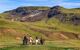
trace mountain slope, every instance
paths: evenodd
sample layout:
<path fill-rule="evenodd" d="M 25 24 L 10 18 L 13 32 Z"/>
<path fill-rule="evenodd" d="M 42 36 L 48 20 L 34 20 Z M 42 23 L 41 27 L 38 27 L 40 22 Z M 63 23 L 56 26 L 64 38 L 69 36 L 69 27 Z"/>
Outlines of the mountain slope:
<path fill-rule="evenodd" d="M 0 35 L 1 39 L 0 41 L 4 41 L 4 39 L 9 39 L 11 38 L 13 40 L 22 40 L 22 37 L 27 34 L 30 36 L 32 36 L 34 38 L 37 36 L 45 38 L 47 40 L 63 40 L 76 39 L 80 39 L 80 17 L 79 13 L 80 15 L 80 10 L 78 9 L 67 9 L 59 6 L 55 6 L 51 8 L 49 7 L 36 7 L 38 8 L 34 7 L 20 7 L 16 9 L 4 12 L 5 13 L 0 14 Z"/>
<path fill-rule="evenodd" d="M 10 39 L 11 38 L 12 40 L 21 40 L 24 35 L 28 34 L 29 36 L 32 36 L 34 38 L 37 36 L 45 38 L 46 40 L 67 40 L 67 39 L 79 39 L 78 35 L 79 36 L 79 33 L 75 33 L 75 32 L 73 32 L 74 30 L 72 30 L 72 32 L 68 32 L 71 31 L 71 29 L 69 29 L 69 31 L 67 31 L 65 30 L 66 28 L 64 29 L 63 28 L 59 28 L 59 27 L 61 27 L 60 25 L 58 28 L 56 24 L 53 25 L 53 24 L 49 23 L 49 24 L 46 24 L 46 23 L 40 21 L 40 22 L 32 22 L 30 23 L 30 22 L 29 23 L 28 22 L 25 23 L 25 22 L 17 22 L 15 21 L 15 22 L 11 22 L 7 20 L 0 20 L 0 37 L 1 37 L 1 41 L 8 41 L 8 39 Z M 56 25 L 56 26 L 55 26 Z M 4 40 L 5 39 L 5 40 Z"/>
<path fill-rule="evenodd" d="M 32 21 L 30 22 L 39 21 L 46 19 L 46 20 L 52 17 L 54 17 L 61 21 L 61 22 L 66 23 L 70 23 L 76 25 L 80 25 L 80 14 L 79 16 L 80 12 L 80 9 L 74 8 L 76 9 L 67 9 L 63 7 L 59 6 L 55 6 L 51 8 L 52 7 L 35 7 L 31 6 L 33 7 L 20 7 L 16 9 L 4 12 L 5 13 L 1 13 L 4 14 L 0 17 L 2 17 L 2 16 L 6 18 L 7 19 L 17 21 L 21 21 L 23 22 L 28 21 L 28 22 Z M 5 17 L 5 16 L 6 16 L 7 17 Z"/>

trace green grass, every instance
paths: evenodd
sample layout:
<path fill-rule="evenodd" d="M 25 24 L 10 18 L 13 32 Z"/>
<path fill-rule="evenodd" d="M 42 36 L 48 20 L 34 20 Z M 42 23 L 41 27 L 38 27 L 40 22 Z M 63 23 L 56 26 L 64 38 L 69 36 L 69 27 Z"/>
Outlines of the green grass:
<path fill-rule="evenodd" d="M 2 50 L 79 50 L 79 48 L 62 48 L 64 47 L 60 48 L 62 47 L 57 47 L 45 46 L 22 46 L 18 47 L 12 47 L 1 49 Z"/>
<path fill-rule="evenodd" d="M 44 31 L 52 31 L 50 32 L 62 31 L 69 32 L 80 33 L 79 29 L 80 31 L 80 26 L 75 26 L 73 25 L 60 23 L 58 20 L 54 19 L 55 20 L 51 19 L 46 23 L 44 21 L 32 22 L 18 22 L 16 21 L 12 22 L 8 20 L 2 19 L 0 19 L 0 31 L 4 30 L 4 31 L 0 33 L 3 35 L 0 35 L 0 46 L 2 46 L 0 49 L 1 50 L 80 50 L 80 46 L 79 48 L 80 44 L 80 41 L 78 40 L 66 40 L 62 41 L 64 40 L 60 41 L 59 40 L 57 41 L 50 41 L 45 43 L 47 44 L 43 45 L 34 45 L 24 46 L 20 44 L 22 44 L 22 37 L 24 34 L 28 34 L 34 38 L 37 36 L 41 36 L 46 39 L 50 39 L 49 38 L 45 36 L 45 35 L 40 32 L 29 29 L 32 28 L 39 30 L 40 29 Z M 19 40 L 17 40 L 15 39 L 16 35 L 19 36 L 21 36 L 21 39 Z M 8 32 L 5 30 L 9 29 L 11 31 Z M 52 28 L 49 28 L 50 27 Z M 55 28 L 57 29 L 54 29 Z"/>
<path fill-rule="evenodd" d="M 2 50 L 80 50 L 80 46 L 79 48 L 80 44 L 80 41 L 76 40 L 71 40 L 67 41 L 48 41 L 43 45 L 27 45 L 25 46 L 20 44 L 22 43 L 18 44 L 20 43 L 12 43 L 10 44 L 11 43 L 6 44 L 5 42 L 6 46 L 7 47 L 0 48 Z M 75 43 L 76 43 L 76 44 L 75 45 Z"/>
<path fill-rule="evenodd" d="M 68 32 L 77 33 L 75 34 L 80 33 L 80 25 L 76 26 L 72 24 L 67 23 L 69 24 L 65 23 L 63 23 L 58 20 L 54 18 L 53 18 L 49 20 L 48 23 L 50 25 L 56 28 L 58 28 L 58 30 Z M 55 21 L 56 21 L 56 22 L 55 23 Z"/>

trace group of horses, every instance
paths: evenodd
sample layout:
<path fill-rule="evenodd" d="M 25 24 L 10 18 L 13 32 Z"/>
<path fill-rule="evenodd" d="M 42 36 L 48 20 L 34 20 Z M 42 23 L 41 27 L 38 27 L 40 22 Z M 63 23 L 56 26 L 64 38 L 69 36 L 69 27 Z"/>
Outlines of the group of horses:
<path fill-rule="evenodd" d="M 30 35 L 30 37 L 24 36 L 23 41 L 23 45 L 43 45 L 44 43 L 44 39 L 42 38 L 38 38 L 37 36 L 34 40 Z"/>

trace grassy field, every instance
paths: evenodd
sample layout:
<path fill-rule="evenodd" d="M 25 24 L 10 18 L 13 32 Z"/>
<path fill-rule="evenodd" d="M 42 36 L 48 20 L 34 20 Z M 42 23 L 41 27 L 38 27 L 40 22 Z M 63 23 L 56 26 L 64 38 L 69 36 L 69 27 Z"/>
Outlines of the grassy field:
<path fill-rule="evenodd" d="M 15 47 L 8 47 L 0 50 L 80 50 L 80 48 L 79 48 L 75 47 L 77 48 L 68 47 L 64 48 L 66 47 L 58 47 L 46 46 L 19 46 Z"/>
<path fill-rule="evenodd" d="M 58 34 L 60 35 L 61 33 L 60 34 L 61 30 L 63 32 L 69 32 L 75 34 L 79 34 L 80 32 L 80 26 L 76 26 L 69 24 L 64 24 L 59 22 L 58 20 L 54 19 L 55 20 L 51 19 L 46 23 L 44 21 L 30 22 L 21 22 L 15 21 L 13 22 L 8 20 L 2 19 L 0 19 L 0 50 L 80 50 L 80 46 L 79 48 L 80 44 L 80 40 L 71 40 L 73 39 L 61 40 L 65 37 L 60 36 L 59 37 Z M 24 35 L 26 35 L 27 34 L 33 37 L 34 39 L 36 36 L 40 36 L 46 39 L 46 43 L 43 45 L 33 45 L 23 46 L 22 43 L 22 39 Z M 69 37 L 67 36 L 63 34 L 66 38 L 67 37 Z M 49 41 L 49 40 L 53 40 L 54 41 Z M 49 35 L 51 36 L 47 36 L 47 34 Z M 69 36 L 73 37 L 72 35 Z M 57 31 L 58 33 L 56 33 Z"/>
<path fill-rule="evenodd" d="M 22 45 L 22 43 L 7 43 L 6 41 L 5 45 L 2 45 L 4 47 L 0 48 L 0 50 L 80 50 L 80 41 L 79 40 L 69 40 L 69 41 L 48 41 L 44 45 Z M 1 45 L 0 46 L 1 46 Z"/>

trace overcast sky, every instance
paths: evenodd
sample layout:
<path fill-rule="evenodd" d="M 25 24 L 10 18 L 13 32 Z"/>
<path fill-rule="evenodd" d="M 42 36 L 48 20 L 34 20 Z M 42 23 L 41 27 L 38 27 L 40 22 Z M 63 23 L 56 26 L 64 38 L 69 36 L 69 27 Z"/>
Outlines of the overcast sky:
<path fill-rule="evenodd" d="M 9 10 L 14 9 L 21 6 L 53 6 L 58 5 L 62 6 L 66 8 L 75 8 L 80 7 L 80 0 L 0 0 L 0 12 L 3 12 Z"/>

